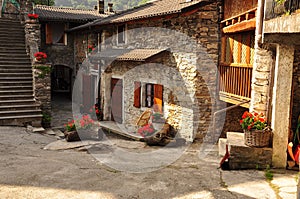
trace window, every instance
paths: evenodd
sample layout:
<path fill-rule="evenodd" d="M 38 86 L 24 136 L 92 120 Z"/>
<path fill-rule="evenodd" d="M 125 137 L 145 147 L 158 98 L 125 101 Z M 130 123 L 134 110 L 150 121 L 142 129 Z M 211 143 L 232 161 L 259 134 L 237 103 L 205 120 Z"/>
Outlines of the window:
<path fill-rule="evenodd" d="M 134 94 L 134 107 L 138 108 L 143 107 L 149 107 L 147 108 L 153 107 L 154 111 L 161 112 L 162 112 L 163 102 L 163 85 L 155 84 L 148 83 L 134 82 L 134 89 L 135 87 Z"/>
<path fill-rule="evenodd" d="M 123 25 L 118 26 L 118 33 L 117 38 L 118 44 L 125 44 L 126 42 L 126 37 L 125 32 L 126 34 L 126 28 L 125 24 Z"/>
<path fill-rule="evenodd" d="M 62 23 L 53 24 L 55 23 L 51 24 L 46 24 L 45 30 L 46 34 L 46 44 L 62 44 L 67 45 L 67 34 L 65 33 L 66 25 Z"/>

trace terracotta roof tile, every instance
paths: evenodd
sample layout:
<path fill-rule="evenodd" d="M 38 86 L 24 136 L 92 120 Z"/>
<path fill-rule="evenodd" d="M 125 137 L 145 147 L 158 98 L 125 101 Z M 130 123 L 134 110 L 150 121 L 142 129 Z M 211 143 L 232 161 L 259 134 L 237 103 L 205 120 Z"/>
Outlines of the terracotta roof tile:
<path fill-rule="evenodd" d="M 162 0 L 155 0 L 157 1 L 150 2 L 140 6 L 132 9 L 126 10 L 117 14 L 109 16 L 109 17 L 102 19 L 96 20 L 88 24 L 76 27 L 70 30 L 71 31 L 86 28 L 92 26 L 102 25 L 114 23 L 120 23 L 134 20 L 154 17 L 167 15 L 175 13 L 181 13 L 185 11 L 185 10 L 194 6 L 199 7 L 203 5 L 206 5 L 213 2 L 212 0 Z"/>
<path fill-rule="evenodd" d="M 167 49 L 134 49 L 121 55 L 116 58 L 117 60 L 126 61 L 145 61 L 150 58 L 165 51 Z"/>
<path fill-rule="evenodd" d="M 35 13 L 39 15 L 39 19 L 43 21 L 47 20 L 52 21 L 80 21 L 84 22 L 103 18 L 109 16 L 106 14 L 100 14 L 95 10 L 76 9 L 72 8 L 60 7 L 51 6 L 37 5 L 34 10 Z"/>
<path fill-rule="evenodd" d="M 92 54 L 90 58 L 91 62 L 95 62 L 99 60 L 109 60 L 114 61 L 112 60 L 123 61 L 145 61 L 150 58 L 161 53 L 166 51 L 168 49 L 108 49 L 98 53 Z"/>

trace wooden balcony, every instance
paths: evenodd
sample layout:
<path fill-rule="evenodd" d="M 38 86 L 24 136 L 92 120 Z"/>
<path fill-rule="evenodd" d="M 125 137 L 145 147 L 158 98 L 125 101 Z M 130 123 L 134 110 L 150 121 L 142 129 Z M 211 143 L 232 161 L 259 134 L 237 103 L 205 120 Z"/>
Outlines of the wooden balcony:
<path fill-rule="evenodd" d="M 250 100 L 251 96 L 251 91 L 252 69 L 252 65 L 246 64 L 232 64 L 228 65 L 224 64 L 220 64 L 219 69 L 219 90 L 220 100 L 230 103 L 235 104 L 248 100 Z M 249 104 L 244 104 L 243 107 L 249 108 Z"/>

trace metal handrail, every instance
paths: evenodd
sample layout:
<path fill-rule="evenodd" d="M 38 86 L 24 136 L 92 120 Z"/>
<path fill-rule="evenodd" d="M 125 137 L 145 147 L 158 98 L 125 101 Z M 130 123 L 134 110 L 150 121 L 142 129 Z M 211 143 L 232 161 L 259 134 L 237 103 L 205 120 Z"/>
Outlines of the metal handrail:
<path fill-rule="evenodd" d="M 271 12 L 271 16 L 269 17 L 274 18 L 283 14 L 290 14 L 294 12 L 299 9 L 300 9 L 300 0 L 285 0 L 284 2 L 280 3 L 276 0 L 273 0 L 272 5 Z M 275 13 L 275 10 L 278 5 L 279 5 L 282 4 L 285 10 L 285 13 Z"/>
<path fill-rule="evenodd" d="M 235 105 L 233 105 L 229 107 L 219 110 L 215 112 L 214 111 L 213 122 L 213 128 L 212 137 L 212 141 L 215 143 L 217 143 L 217 141 L 215 141 L 215 137 L 216 125 L 216 118 L 218 114 L 219 116 L 219 114 L 227 111 L 233 109 L 242 105 L 250 102 L 250 100 L 246 101 L 245 101 Z"/>

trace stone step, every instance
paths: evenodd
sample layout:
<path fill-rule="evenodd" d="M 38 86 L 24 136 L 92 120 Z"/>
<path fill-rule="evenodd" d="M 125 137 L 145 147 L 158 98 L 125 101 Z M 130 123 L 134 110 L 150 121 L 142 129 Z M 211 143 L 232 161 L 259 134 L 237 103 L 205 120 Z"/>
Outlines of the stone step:
<path fill-rule="evenodd" d="M 0 91 L 0 97 L 7 95 L 11 96 L 16 95 L 31 95 L 33 94 L 33 90 L 7 90 L 5 91 Z"/>
<path fill-rule="evenodd" d="M 25 38 L 23 36 L 20 36 L 16 37 L 12 37 L 4 38 L 6 37 L 0 38 L 0 42 L 2 43 L 5 42 L 5 44 L 10 44 L 11 46 L 14 45 L 24 44 L 25 42 Z M 2 44 L 1 45 L 2 47 Z"/>
<path fill-rule="evenodd" d="M 18 48 L 13 49 L 3 48 L 0 47 L 0 53 L 6 55 L 8 55 L 13 54 L 17 56 L 21 55 L 25 55 L 23 56 L 27 55 L 26 49 L 24 48 L 23 47 L 18 49 Z"/>
<path fill-rule="evenodd" d="M 14 65 L 31 65 L 31 63 L 29 59 L 27 60 L 12 60 L 6 61 L 0 60 L 0 67 L 1 69 L 1 65 L 11 65 L 9 66 Z"/>
<path fill-rule="evenodd" d="M 12 105 L 0 106 L 0 112 L 14 111 L 27 110 L 40 110 L 40 106 L 37 104 L 27 104 L 25 105 Z"/>
<path fill-rule="evenodd" d="M 9 56 L 0 56 L 0 61 L 3 62 L 19 62 L 30 63 L 29 55 L 28 57 L 18 57 L 11 54 L 7 55 Z"/>
<path fill-rule="evenodd" d="M 1 81 L 0 79 L 0 86 L 31 86 L 33 85 L 33 81 L 32 80 L 30 81 Z"/>
<path fill-rule="evenodd" d="M 10 65 L 6 64 L 0 64 L 0 68 L 3 69 L 30 69 L 32 68 L 31 64 L 27 64 L 29 63 L 20 65 L 16 64 L 8 64 Z"/>
<path fill-rule="evenodd" d="M 245 145 L 244 142 L 244 133 L 236 132 L 227 132 L 227 139 L 221 138 L 219 141 L 219 153 L 221 156 L 225 154 L 226 143 L 228 145 L 229 151 L 230 156 L 228 160 L 229 169 L 235 170 L 236 169 L 264 169 L 272 164 L 272 148 L 264 147 L 265 148 L 250 147 Z"/>
<path fill-rule="evenodd" d="M 20 20 L 16 19 L 14 19 L 2 17 L 1 19 L 0 17 L 0 22 L 5 24 L 10 23 L 14 23 L 21 24 Z"/>
<path fill-rule="evenodd" d="M 25 126 L 29 124 L 35 127 L 40 127 L 41 125 L 42 115 L 40 114 L 22 115 L 21 114 L 19 115 L 3 117 L 0 117 L 0 126 Z"/>
<path fill-rule="evenodd" d="M 39 109 L 33 109 L 31 110 L 16 110 L 12 111 L 14 110 L 8 111 L 0 111 L 0 118 L 13 116 L 24 115 L 22 116 L 29 115 L 36 115 L 41 114 L 41 110 Z"/>
<path fill-rule="evenodd" d="M 16 25 L 8 26 L 8 23 L 7 26 L 1 26 L 0 24 L 0 32 L 8 32 L 6 33 L 21 31 L 19 32 L 24 32 L 25 29 L 24 26 L 19 25 L 21 26 Z"/>
<path fill-rule="evenodd" d="M 3 106 L 15 105 L 13 106 L 22 105 L 31 105 L 36 104 L 36 101 L 32 98 L 33 99 L 28 99 L 14 100 L 16 99 L 8 100 L 4 100 L 0 101 L 0 104 Z"/>
<path fill-rule="evenodd" d="M 5 58 L 7 58 L 7 56 L 12 56 L 19 59 L 20 58 L 29 59 L 29 54 L 28 56 L 25 50 L 23 51 L 18 52 L 14 53 L 8 53 L 0 52 L 0 59 Z"/>
<path fill-rule="evenodd" d="M 16 48 L 21 48 L 21 47 L 25 48 L 25 43 L 17 43 L 12 46 L 11 44 L 7 43 L 2 43 L 1 46 L 3 48 L 11 48 L 9 47 Z"/>
<path fill-rule="evenodd" d="M 15 81 L 32 81 L 33 77 L 31 76 L 29 77 L 3 77 L 0 79 L 0 83 L 4 82 Z"/>
<path fill-rule="evenodd" d="M 26 89 L 27 90 L 33 90 L 33 86 L 31 85 L 25 86 L 27 85 L 12 86 L 1 86 L 0 84 L 0 91 L 12 90 L 16 90 L 17 91 Z"/>
<path fill-rule="evenodd" d="M 32 69 L 31 67 L 27 67 L 25 68 L 0 68 L 0 73 L 10 73 L 8 74 L 13 73 L 32 73 Z"/>
<path fill-rule="evenodd" d="M 0 96 L 0 101 L 4 101 L 19 100 L 29 100 L 33 99 L 33 95 L 6 95 L 4 96 Z"/>
<path fill-rule="evenodd" d="M 24 73 L 14 72 L 6 73 L 0 72 L 0 76 L 1 78 L 4 77 L 9 77 L 7 76 L 12 77 L 32 77 L 32 73 Z"/>

